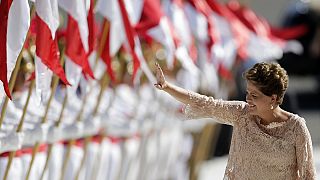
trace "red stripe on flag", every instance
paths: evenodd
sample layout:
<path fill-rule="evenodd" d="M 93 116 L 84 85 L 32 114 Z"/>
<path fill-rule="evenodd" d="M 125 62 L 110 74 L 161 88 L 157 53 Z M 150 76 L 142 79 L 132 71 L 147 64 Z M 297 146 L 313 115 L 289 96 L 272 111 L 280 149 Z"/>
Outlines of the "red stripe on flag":
<path fill-rule="evenodd" d="M 141 14 L 141 18 L 139 22 L 135 27 L 135 29 L 140 36 L 140 34 L 142 35 L 146 34 L 148 30 L 158 25 L 159 25 L 162 15 L 163 17 L 163 13 L 161 10 L 161 6 L 159 1 L 157 0 L 144 0 L 143 9 Z"/>
<path fill-rule="evenodd" d="M 210 0 L 206 0 L 210 8 L 221 16 L 225 17 L 229 22 L 230 23 L 232 32 L 234 35 L 235 40 L 237 44 L 238 52 L 237 52 L 240 58 L 243 60 L 247 59 L 248 55 L 247 50 L 247 45 L 249 41 L 249 32 L 247 28 L 242 23 L 226 6 L 222 5 L 215 1 Z"/>
<path fill-rule="evenodd" d="M 59 53 L 57 41 L 57 38 L 53 39 L 52 40 L 51 31 L 45 22 L 37 15 L 36 16 L 37 26 L 36 49 L 36 53 L 39 58 L 41 58 L 42 63 L 44 64 L 58 76 L 65 84 L 70 85 L 70 84 L 66 78 L 64 71 L 59 61 L 60 56 Z"/>
<path fill-rule="evenodd" d="M 135 78 L 137 71 L 138 70 L 140 66 L 140 62 L 138 57 L 135 51 L 135 44 L 134 40 L 135 32 L 133 28 L 130 23 L 128 15 L 126 11 L 125 6 L 123 0 L 118 0 L 119 2 L 120 9 L 122 16 L 123 21 L 125 28 L 125 30 L 128 42 L 130 47 L 130 51 L 132 55 L 133 59 L 133 79 Z"/>
<path fill-rule="evenodd" d="M 277 37 L 285 40 L 296 39 L 306 34 L 309 30 L 306 24 L 301 24 L 296 26 L 285 28 L 277 28 L 271 27 L 271 31 L 272 35 L 276 36 Z"/>
<path fill-rule="evenodd" d="M 198 11 L 202 13 L 206 18 L 208 23 L 208 27 L 209 39 L 208 45 L 207 45 L 209 50 L 210 49 L 212 45 L 219 42 L 220 41 L 218 33 L 215 29 L 214 21 L 213 20 L 211 16 L 211 9 L 208 8 L 209 6 L 205 1 L 201 0 L 190 0 L 191 5 L 193 5 L 197 10 Z"/>
<path fill-rule="evenodd" d="M 96 28 L 95 30 L 96 26 L 96 25 L 94 17 L 93 9 L 94 5 L 94 0 L 90 0 L 90 7 L 88 13 L 87 19 L 88 25 L 88 29 L 89 33 L 88 40 L 89 49 L 88 54 L 92 54 L 90 53 L 94 50 L 96 42 L 96 36 L 95 38 L 96 32 L 95 34 Z"/>
<path fill-rule="evenodd" d="M 12 99 L 9 88 L 7 76 L 7 48 L 6 50 L 7 42 L 7 34 L 8 16 L 9 12 L 12 2 L 12 0 L 1 0 L 0 9 L 0 23 L 1 21 L 0 28 L 0 71 L 1 69 L 0 75 L 0 79 L 3 83 L 4 89 L 7 96 L 11 99 Z"/>
<path fill-rule="evenodd" d="M 114 72 L 111 65 L 110 48 L 110 31 L 108 31 L 106 42 L 104 46 L 104 48 L 101 54 L 101 57 L 107 66 L 107 71 L 111 80 L 114 82 L 115 82 L 115 79 Z"/>
<path fill-rule="evenodd" d="M 81 67 L 85 74 L 88 74 L 91 78 L 95 78 L 88 62 L 88 55 L 84 48 L 83 43 L 82 43 L 79 29 L 78 22 L 69 15 L 68 16 L 68 22 L 66 36 L 66 55 L 75 63 Z"/>

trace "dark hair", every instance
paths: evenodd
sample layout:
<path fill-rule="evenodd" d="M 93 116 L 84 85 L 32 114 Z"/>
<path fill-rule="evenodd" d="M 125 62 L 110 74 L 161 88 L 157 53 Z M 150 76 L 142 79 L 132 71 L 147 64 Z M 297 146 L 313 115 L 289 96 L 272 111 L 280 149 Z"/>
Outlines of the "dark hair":
<path fill-rule="evenodd" d="M 277 102 L 282 105 L 283 98 L 288 86 L 289 81 L 287 73 L 278 63 L 270 63 L 262 62 L 256 64 L 251 68 L 244 73 L 244 75 L 245 79 L 251 82 L 256 86 L 257 86 L 260 91 L 267 96 L 272 96 L 273 94 L 277 95 Z"/>

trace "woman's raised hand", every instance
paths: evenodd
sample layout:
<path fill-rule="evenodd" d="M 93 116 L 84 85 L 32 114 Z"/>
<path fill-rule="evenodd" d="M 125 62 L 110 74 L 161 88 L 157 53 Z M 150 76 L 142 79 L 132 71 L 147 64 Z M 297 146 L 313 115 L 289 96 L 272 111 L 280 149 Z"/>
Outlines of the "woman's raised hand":
<path fill-rule="evenodd" d="M 157 62 L 155 63 L 156 67 L 156 75 L 157 83 L 153 85 L 157 88 L 161 90 L 163 90 L 167 87 L 167 83 L 164 76 L 163 72 L 159 64 Z"/>

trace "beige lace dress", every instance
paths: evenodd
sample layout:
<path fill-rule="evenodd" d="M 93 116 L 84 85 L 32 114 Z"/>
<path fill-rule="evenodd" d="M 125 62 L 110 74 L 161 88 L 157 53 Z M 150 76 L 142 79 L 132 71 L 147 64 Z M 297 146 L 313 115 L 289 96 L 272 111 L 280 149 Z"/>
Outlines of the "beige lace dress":
<path fill-rule="evenodd" d="M 299 179 L 307 180 L 316 178 L 315 168 L 313 158 L 311 138 L 304 119 L 292 113 L 288 121 L 280 123 L 272 123 L 266 126 L 261 124 L 259 117 L 250 115 L 249 116 L 247 103 L 240 101 L 230 101 L 218 100 L 197 93 L 189 92 L 189 96 L 193 103 L 186 105 L 185 110 L 186 115 L 190 118 L 213 118 L 219 122 L 225 124 L 233 125 L 233 132 L 229 156 L 224 178 L 226 180 L 232 180 L 236 179 L 243 180 L 293 180 Z"/>

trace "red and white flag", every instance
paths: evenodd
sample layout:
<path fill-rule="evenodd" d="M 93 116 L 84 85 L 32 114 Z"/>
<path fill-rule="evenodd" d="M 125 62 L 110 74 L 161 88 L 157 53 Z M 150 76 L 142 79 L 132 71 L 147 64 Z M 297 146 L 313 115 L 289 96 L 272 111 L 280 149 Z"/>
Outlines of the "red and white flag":
<path fill-rule="evenodd" d="M 249 41 L 249 38 L 250 34 L 248 30 L 241 22 L 226 6 L 219 3 L 215 1 L 207 0 L 206 1 L 207 3 L 211 9 L 219 15 L 225 18 L 230 24 L 231 30 L 234 36 L 235 41 L 237 46 L 237 52 L 240 58 L 244 60 L 246 60 L 248 56 L 246 47 Z"/>
<path fill-rule="evenodd" d="M 15 66 L 17 58 L 22 48 L 25 41 L 26 37 L 30 24 L 30 10 L 29 5 L 27 0 L 0 0 L 0 21 L 1 23 L 0 30 L 0 80 L 2 81 L 4 89 L 8 97 L 11 99 L 11 95 L 9 89 L 8 82 L 11 76 L 11 74 Z"/>
<path fill-rule="evenodd" d="M 172 39 L 178 39 L 175 42 L 176 49 L 175 52 L 175 57 L 181 62 L 182 66 L 192 74 L 192 75 L 197 76 L 199 72 L 197 67 L 195 66 L 194 61 L 195 63 L 197 56 L 196 52 L 197 54 L 196 48 L 194 44 L 194 37 L 192 36 L 189 23 L 184 11 L 183 10 L 183 4 L 181 0 L 177 0 L 171 1 L 172 0 L 167 0 L 162 3 L 164 11 L 171 21 L 174 29 L 174 33 L 177 37 Z"/>
<path fill-rule="evenodd" d="M 245 26 L 253 32 L 260 38 L 261 38 L 274 46 L 278 46 L 278 48 L 281 48 L 283 52 L 289 52 L 300 53 L 303 51 L 302 47 L 303 46 L 296 41 L 292 40 L 306 33 L 308 29 L 303 24 L 290 28 L 280 29 L 282 28 L 275 28 L 271 26 L 267 20 L 262 17 L 258 16 L 254 11 L 247 7 L 241 5 L 236 1 L 230 1 L 227 5 L 228 9 L 230 9 L 239 19 Z"/>
<path fill-rule="evenodd" d="M 146 75 L 150 82 L 155 82 L 155 78 L 148 67 L 142 55 L 142 51 L 140 46 L 138 37 L 133 27 L 139 21 L 141 14 L 144 1 L 138 0 L 132 1 L 128 0 L 124 1 L 104 0 L 99 0 L 96 7 L 98 12 L 102 14 L 105 18 L 109 20 L 110 24 L 109 39 L 109 47 L 110 59 L 115 55 L 123 44 L 127 45 L 133 59 L 133 79 L 137 81 L 136 75 L 140 67 Z"/>
<path fill-rule="evenodd" d="M 122 19 L 125 29 L 125 33 L 127 41 L 133 60 L 133 79 L 135 84 L 137 84 L 138 80 L 136 77 L 137 72 L 140 67 L 147 77 L 149 79 L 150 83 L 155 84 L 156 80 L 154 76 L 151 72 L 147 65 L 142 53 L 142 49 L 141 48 L 139 39 L 134 28 L 130 21 L 129 16 L 127 11 L 123 0 L 118 0 L 121 13 Z"/>
<path fill-rule="evenodd" d="M 68 88 L 69 96 L 70 98 L 73 93 L 74 95 L 77 89 L 83 72 L 87 75 L 94 79 L 93 73 L 89 65 L 88 59 L 89 53 L 89 42 L 88 44 L 89 36 L 89 31 L 87 17 L 86 0 L 59 0 L 59 5 L 62 9 L 66 11 L 68 15 L 68 21 L 66 35 L 66 49 L 65 53 L 66 57 L 66 75 L 72 86 Z"/>
<path fill-rule="evenodd" d="M 101 56 L 107 67 L 107 71 L 112 80 L 114 76 L 113 70 L 111 66 L 111 60 L 125 42 L 126 40 L 125 26 L 124 25 L 118 1 L 114 0 L 99 0 L 96 6 L 96 10 L 104 17 L 105 17 L 109 24 L 109 29 L 106 42 L 102 51 Z M 131 2 L 131 1 L 125 1 L 126 8 L 126 12 L 130 13 L 130 23 L 136 24 L 140 18 L 143 2 L 142 0 L 135 0 Z M 137 69 L 140 66 L 136 66 Z"/>
<path fill-rule="evenodd" d="M 35 0 L 36 14 L 37 31 L 36 44 L 36 54 L 35 58 L 36 72 L 36 91 L 37 97 L 39 97 L 41 101 L 46 101 L 49 95 L 52 76 L 52 73 L 55 73 L 65 84 L 70 85 L 66 78 L 64 71 L 60 63 L 60 56 L 57 41 L 56 35 L 55 35 L 59 25 L 59 19 L 58 4 L 57 0 Z"/>
<path fill-rule="evenodd" d="M 173 68 L 174 63 L 175 45 L 174 38 L 174 33 L 173 28 L 170 23 L 168 18 L 165 15 L 162 9 L 162 7 L 159 0 L 144 0 L 144 2 L 140 21 L 135 25 L 135 29 L 140 36 L 145 36 L 150 37 L 163 45 L 166 51 L 166 55 L 167 65 L 169 68 Z"/>

